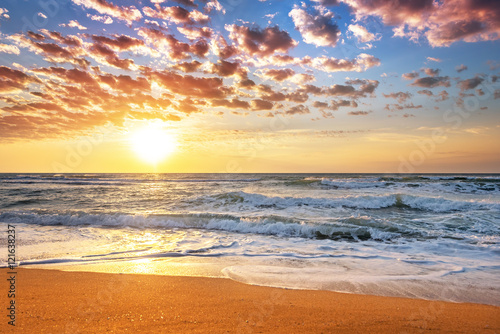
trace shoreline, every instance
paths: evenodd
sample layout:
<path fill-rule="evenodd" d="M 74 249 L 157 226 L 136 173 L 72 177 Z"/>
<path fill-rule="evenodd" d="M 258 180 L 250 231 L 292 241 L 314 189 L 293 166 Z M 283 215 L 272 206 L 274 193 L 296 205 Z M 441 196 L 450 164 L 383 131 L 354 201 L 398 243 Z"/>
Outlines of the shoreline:
<path fill-rule="evenodd" d="M 275 288 L 244 284 L 225 278 L 218 278 L 132 274 L 121 274 L 16 268 L 16 330 L 22 332 L 41 332 L 84 333 L 103 332 L 120 333 L 128 329 L 141 332 L 202 333 L 239 333 L 274 333 L 367 332 L 371 333 L 441 331 L 465 333 L 486 332 L 500 332 L 500 307 L 482 304 L 458 303 L 405 298 L 350 294 L 319 290 L 302 290 Z M 0 328 L 8 330 L 7 319 L 4 315 L 4 323 Z M 2 288 L 8 292 L 8 282 L 5 278 Z M 7 294 L 4 292 L 4 305 L 8 305 Z M 7 277 L 7 268 L 2 268 L 3 276 Z"/>

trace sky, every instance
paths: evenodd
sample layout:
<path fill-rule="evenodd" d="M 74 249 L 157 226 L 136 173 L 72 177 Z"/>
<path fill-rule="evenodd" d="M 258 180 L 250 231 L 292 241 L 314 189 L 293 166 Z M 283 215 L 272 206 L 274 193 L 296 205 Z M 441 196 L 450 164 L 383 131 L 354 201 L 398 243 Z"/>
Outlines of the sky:
<path fill-rule="evenodd" d="M 104 172 L 200 172 L 409 173 L 488 173 L 500 171 L 500 3 L 492 0 L 314 0 L 309 1 L 235 0 L 143 0 L 139 1 L 97 0 L 4 0 L 0 5 L 0 172 L 93 173 Z"/>

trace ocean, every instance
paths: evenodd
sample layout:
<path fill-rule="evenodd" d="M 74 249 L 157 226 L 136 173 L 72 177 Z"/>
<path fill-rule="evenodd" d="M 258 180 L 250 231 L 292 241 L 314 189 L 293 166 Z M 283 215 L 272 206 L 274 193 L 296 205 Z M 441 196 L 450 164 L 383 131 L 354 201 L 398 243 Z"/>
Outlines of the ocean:
<path fill-rule="evenodd" d="M 385 174 L 0 174 L 0 223 L 2 227 L 0 266 L 7 267 L 7 225 L 15 226 L 16 235 L 16 262 L 21 267 L 217 277 L 224 277 L 250 284 L 298 289 L 317 289 L 344 292 L 500 305 L 500 174 L 423 174 L 419 175 Z"/>

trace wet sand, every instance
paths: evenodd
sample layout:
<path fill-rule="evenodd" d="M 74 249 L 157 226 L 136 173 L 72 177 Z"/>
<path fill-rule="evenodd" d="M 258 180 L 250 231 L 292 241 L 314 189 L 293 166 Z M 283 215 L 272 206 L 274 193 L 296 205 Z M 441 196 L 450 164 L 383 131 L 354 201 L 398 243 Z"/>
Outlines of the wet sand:
<path fill-rule="evenodd" d="M 130 274 L 115 274 L 17 268 L 16 280 L 16 332 L 23 333 L 253 333 L 417 333 L 425 332 L 470 333 L 500 333 L 500 307 L 476 304 L 456 303 L 399 298 L 347 294 L 325 291 L 293 290 L 246 285 L 228 279 Z M 9 299 L 7 293 L 9 286 L 7 270 L 2 268 L 3 322 L 0 326 L 0 332 L 10 332 L 14 328 L 7 324 Z"/>

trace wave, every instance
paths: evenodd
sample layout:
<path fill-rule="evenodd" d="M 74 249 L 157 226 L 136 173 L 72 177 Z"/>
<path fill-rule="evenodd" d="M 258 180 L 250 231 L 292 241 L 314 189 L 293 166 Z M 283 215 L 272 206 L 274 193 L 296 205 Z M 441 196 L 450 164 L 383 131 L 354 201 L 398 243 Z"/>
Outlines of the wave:
<path fill-rule="evenodd" d="M 484 176 L 480 177 L 466 176 L 390 176 L 384 177 L 346 178 L 308 177 L 301 180 L 290 181 L 285 184 L 288 186 L 317 186 L 335 189 L 361 189 L 374 188 L 397 189 L 419 188 L 423 190 L 434 191 L 444 191 L 454 193 L 488 193 L 500 191 L 500 178 L 493 176 L 488 177 Z"/>
<path fill-rule="evenodd" d="M 384 208 L 413 209 L 440 213 L 447 212 L 460 211 L 500 209 L 500 204 L 496 203 L 467 201 L 458 201 L 450 200 L 439 197 L 415 196 L 403 194 L 396 194 L 372 196 L 350 196 L 331 198 L 290 197 L 267 196 L 262 194 L 248 193 L 239 190 L 238 192 L 230 192 L 198 198 L 197 202 L 207 202 L 212 204 L 216 207 L 233 205 L 244 204 L 258 208 L 285 208 L 301 206 L 310 206 L 320 208 L 340 208 L 363 209 L 380 209 Z"/>
<path fill-rule="evenodd" d="M 342 218 L 325 221 L 302 220 L 274 215 L 239 217 L 235 215 L 208 213 L 195 213 L 150 215 L 111 214 L 68 213 L 38 213 L 30 211 L 11 211 L 0 213 L 0 222 L 12 224 L 33 224 L 49 226 L 81 226 L 150 229 L 192 229 L 215 230 L 247 234 L 257 234 L 282 237 L 294 237 L 314 239 L 327 239 L 339 241 L 380 241 L 387 242 L 402 239 L 427 240 L 441 238 L 460 240 L 471 238 L 475 242 L 495 243 L 500 241 L 498 237 L 491 237 L 500 235 L 500 231 L 494 226 L 483 226 L 481 231 L 477 231 L 477 225 L 473 223 L 466 225 L 462 224 L 452 228 L 444 228 L 437 223 L 433 226 L 414 224 L 410 222 L 406 224 L 389 222 L 384 219 L 376 219 L 365 216 Z"/>
<path fill-rule="evenodd" d="M 262 180 L 259 178 L 115 178 L 96 175 L 78 175 L 76 176 L 60 174 L 54 175 L 21 175 L 0 177 L 0 183 L 33 184 L 55 184 L 78 185 L 125 185 L 137 183 L 170 183 L 213 183 L 236 182 L 256 182 Z"/>

